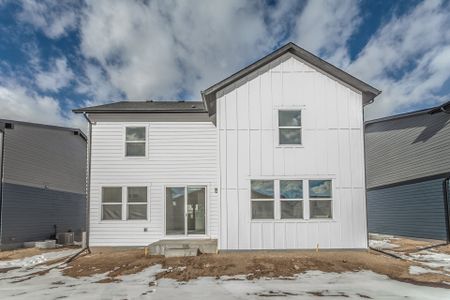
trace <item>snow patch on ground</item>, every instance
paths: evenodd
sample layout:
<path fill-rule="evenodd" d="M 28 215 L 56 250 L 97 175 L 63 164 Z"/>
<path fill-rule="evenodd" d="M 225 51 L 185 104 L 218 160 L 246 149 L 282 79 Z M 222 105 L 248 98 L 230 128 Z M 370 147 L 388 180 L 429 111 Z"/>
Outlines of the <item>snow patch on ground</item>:
<path fill-rule="evenodd" d="M 66 250 L 51 252 L 47 252 L 42 254 L 24 258 L 20 259 L 0 261 L 0 269 L 10 268 L 25 267 L 29 267 L 49 261 L 62 258 L 67 257 L 76 253 L 81 249 L 69 249 L 71 250 Z"/>
<path fill-rule="evenodd" d="M 244 280 L 244 276 L 224 277 L 218 280 L 211 278 L 202 278 L 186 282 L 178 282 L 168 279 L 163 279 L 156 282 L 155 275 L 163 270 L 159 266 L 153 266 L 139 273 L 120 277 L 121 282 L 97 283 L 98 281 L 106 278 L 104 273 L 88 277 L 74 278 L 63 276 L 60 269 L 52 269 L 49 273 L 20 282 L 15 279 L 6 279 L 4 274 L 0 274 L 0 299 L 55 299 L 59 298 L 80 299 L 162 299 L 166 300 L 177 299 L 260 299 L 267 297 L 298 299 L 316 299 L 320 296 L 325 296 L 324 299 L 338 298 L 357 299 L 367 298 L 378 299 L 397 299 L 404 298 L 421 300 L 436 299 L 450 299 L 450 290 L 438 288 L 419 286 L 393 280 L 385 276 L 368 271 L 337 273 L 326 273 L 319 271 L 311 271 L 295 276 L 292 280 L 272 279 L 267 278 L 251 280 Z M 15 269 L 7 273 L 16 273 Z"/>
<path fill-rule="evenodd" d="M 425 268 L 418 266 L 410 266 L 409 269 L 409 273 L 412 275 L 420 275 L 430 273 L 440 274 L 444 274 L 444 273 L 439 271 L 427 268 Z"/>
<path fill-rule="evenodd" d="M 415 261 L 432 268 L 442 268 L 445 272 L 450 273 L 450 255 L 444 253 L 440 253 L 430 250 L 424 250 L 416 253 L 412 253 L 408 255 Z"/>
<path fill-rule="evenodd" d="M 391 242 L 396 239 L 394 236 L 389 235 L 375 234 L 372 233 L 368 236 L 370 236 L 369 242 L 369 246 L 376 249 L 391 249 L 399 247 L 399 246 L 394 243 Z"/>

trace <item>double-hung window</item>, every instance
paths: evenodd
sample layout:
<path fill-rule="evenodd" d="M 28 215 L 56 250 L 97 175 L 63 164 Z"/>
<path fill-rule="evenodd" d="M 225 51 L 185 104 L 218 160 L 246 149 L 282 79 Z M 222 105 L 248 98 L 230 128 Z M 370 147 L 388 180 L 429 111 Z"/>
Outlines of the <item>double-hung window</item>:
<path fill-rule="evenodd" d="M 251 180 L 251 203 L 252 219 L 274 219 L 274 180 Z"/>
<path fill-rule="evenodd" d="M 130 187 L 117 187 L 102 187 L 102 209 L 101 220 L 147 220 L 148 203 L 147 194 L 147 187 L 144 186 L 140 187 L 136 186 Z M 126 198 L 126 202 L 122 200 Z"/>
<path fill-rule="evenodd" d="M 127 187 L 127 220 L 147 220 L 147 187 Z"/>
<path fill-rule="evenodd" d="M 278 110 L 278 123 L 279 127 L 278 131 L 279 141 L 279 145 L 302 145 L 302 137 L 301 114 L 301 110 Z"/>
<path fill-rule="evenodd" d="M 125 141 L 125 157 L 146 157 L 146 127 L 139 127 L 131 126 L 126 128 Z"/>
<path fill-rule="evenodd" d="M 102 187 L 102 220 L 122 220 L 122 187 Z"/>
<path fill-rule="evenodd" d="M 303 219 L 303 180 L 280 180 L 280 205 L 281 219 Z"/>
<path fill-rule="evenodd" d="M 310 218 L 313 219 L 332 219 L 332 180 L 309 180 Z"/>

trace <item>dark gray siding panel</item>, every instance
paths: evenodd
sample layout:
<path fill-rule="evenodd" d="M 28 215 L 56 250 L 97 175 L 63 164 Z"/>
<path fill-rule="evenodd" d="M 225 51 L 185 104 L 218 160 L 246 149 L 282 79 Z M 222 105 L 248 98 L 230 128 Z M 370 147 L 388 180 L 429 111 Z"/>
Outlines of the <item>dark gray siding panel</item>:
<path fill-rule="evenodd" d="M 427 113 L 396 119 L 368 124 L 365 131 L 367 184 L 368 189 L 386 185 L 450 172 L 450 115 L 442 112 L 431 115 Z"/>
<path fill-rule="evenodd" d="M 4 185 L 2 235 L 2 244 L 15 243 L 47 239 L 54 233 L 54 224 L 57 226 L 58 232 L 64 232 L 68 230 L 74 231 L 78 236 L 85 227 L 85 202 L 86 198 L 84 194 L 57 191 L 6 183 Z"/>
<path fill-rule="evenodd" d="M 15 123 L 13 129 L 5 129 L 4 175 L 4 180 L 9 183 L 60 190 L 77 193 L 85 193 L 86 181 L 86 142 L 80 135 L 74 135 L 73 131 L 57 129 L 51 127 L 39 126 L 23 123 Z"/>
<path fill-rule="evenodd" d="M 369 232 L 406 236 L 433 239 L 445 240 L 447 236 L 444 204 L 443 179 L 436 179 L 427 181 L 391 187 L 382 188 L 368 191 L 368 224 Z"/>

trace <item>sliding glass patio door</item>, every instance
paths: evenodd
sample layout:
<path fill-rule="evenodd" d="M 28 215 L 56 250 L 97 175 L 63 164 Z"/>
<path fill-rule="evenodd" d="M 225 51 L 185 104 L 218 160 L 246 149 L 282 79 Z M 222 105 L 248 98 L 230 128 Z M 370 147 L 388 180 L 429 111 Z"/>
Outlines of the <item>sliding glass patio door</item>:
<path fill-rule="evenodd" d="M 166 187 L 166 235 L 202 235 L 206 233 L 206 187 L 202 186 L 181 186 L 177 187 Z"/>

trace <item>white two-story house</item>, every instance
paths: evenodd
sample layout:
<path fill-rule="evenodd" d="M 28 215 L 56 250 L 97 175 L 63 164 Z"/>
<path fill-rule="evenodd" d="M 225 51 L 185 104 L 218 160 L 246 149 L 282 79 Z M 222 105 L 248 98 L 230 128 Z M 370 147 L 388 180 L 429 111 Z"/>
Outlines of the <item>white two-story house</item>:
<path fill-rule="evenodd" d="M 217 239 L 219 250 L 258 249 L 341 248 L 367 248 L 367 236 L 363 128 L 363 107 L 374 100 L 380 91 L 293 44 L 290 43 L 202 92 L 202 101 L 161 101 L 119 102 L 74 110 L 84 114 L 90 124 L 89 209 L 89 241 L 91 246 L 142 246 L 163 239 Z"/>

